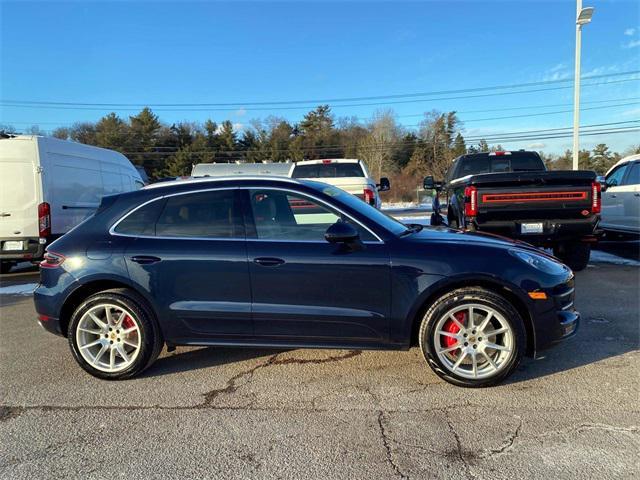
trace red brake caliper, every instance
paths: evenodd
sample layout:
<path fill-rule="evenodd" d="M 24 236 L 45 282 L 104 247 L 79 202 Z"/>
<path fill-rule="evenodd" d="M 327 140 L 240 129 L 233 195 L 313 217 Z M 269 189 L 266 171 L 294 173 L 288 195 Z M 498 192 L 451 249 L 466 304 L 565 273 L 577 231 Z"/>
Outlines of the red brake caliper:
<path fill-rule="evenodd" d="M 456 334 L 460 331 L 460 327 L 450 319 L 443 325 L 443 331 Z M 443 347 L 447 348 L 452 347 L 458 342 L 455 338 L 443 335 L 442 338 Z M 466 322 L 466 312 L 458 312 L 453 316 L 464 326 Z M 455 356 L 454 353 L 458 350 L 454 350 L 451 354 Z"/>
<path fill-rule="evenodd" d="M 122 325 L 124 329 L 128 329 L 134 327 L 135 325 L 133 321 L 130 317 L 131 316 L 126 315 L 122 322 Z"/>

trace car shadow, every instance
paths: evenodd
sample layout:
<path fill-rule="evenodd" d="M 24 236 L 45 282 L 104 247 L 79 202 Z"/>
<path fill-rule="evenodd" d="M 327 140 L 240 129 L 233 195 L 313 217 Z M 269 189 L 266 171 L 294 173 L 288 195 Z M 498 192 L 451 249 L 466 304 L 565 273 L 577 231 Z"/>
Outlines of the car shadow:
<path fill-rule="evenodd" d="M 214 367 L 268 356 L 289 351 L 288 349 L 261 348 L 243 347 L 217 347 L 197 347 L 187 350 L 183 347 L 179 347 L 176 351 L 166 354 L 160 358 L 149 368 L 140 375 L 140 378 L 161 376 Z"/>

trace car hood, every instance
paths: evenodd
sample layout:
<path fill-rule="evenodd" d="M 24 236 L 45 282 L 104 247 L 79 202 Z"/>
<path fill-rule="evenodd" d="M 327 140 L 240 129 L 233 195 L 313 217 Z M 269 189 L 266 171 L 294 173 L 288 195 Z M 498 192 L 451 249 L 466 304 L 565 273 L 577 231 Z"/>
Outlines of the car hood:
<path fill-rule="evenodd" d="M 453 229 L 443 226 L 434 227 L 428 226 L 421 230 L 405 237 L 408 240 L 418 242 L 436 242 L 457 243 L 466 245 L 471 244 L 489 246 L 500 248 L 517 248 L 533 252 L 550 257 L 547 253 L 525 242 L 489 233 L 464 231 Z"/>

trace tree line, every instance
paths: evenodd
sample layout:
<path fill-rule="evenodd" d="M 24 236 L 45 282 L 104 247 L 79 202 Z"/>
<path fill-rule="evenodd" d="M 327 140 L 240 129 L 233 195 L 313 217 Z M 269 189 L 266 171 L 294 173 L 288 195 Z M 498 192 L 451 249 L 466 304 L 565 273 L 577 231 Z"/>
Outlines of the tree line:
<path fill-rule="evenodd" d="M 367 124 L 359 123 L 355 117 L 336 118 L 328 105 L 321 105 L 306 114 L 300 122 L 295 123 L 273 116 L 251 122 L 250 126 L 238 131 L 228 119 L 220 123 L 210 120 L 200 123 L 184 121 L 170 125 L 163 123 L 150 108 L 144 108 L 137 114 L 124 119 L 114 113 L 107 114 L 96 122 L 79 122 L 70 127 L 59 127 L 50 134 L 55 137 L 116 150 L 128 157 L 134 164 L 142 166 L 152 179 L 173 176 L 189 175 L 193 164 L 217 162 L 278 162 L 325 158 L 359 158 L 365 162 L 374 177 L 389 176 L 393 184 L 389 200 L 411 200 L 415 198 L 415 189 L 425 175 L 442 178 L 452 160 L 461 154 L 501 150 L 502 145 L 491 145 L 483 139 L 476 144 L 468 144 L 462 133 L 462 124 L 456 112 L 426 111 L 417 131 L 409 130 L 398 123 L 392 110 L 378 111 Z M 591 150 L 580 151 L 580 168 L 592 169 L 602 174 L 623 155 L 611 151 L 604 143 Z M 548 167 L 554 169 L 571 169 L 571 151 L 566 151 L 563 155 L 553 156 L 540 152 Z M 640 152 L 640 145 L 626 153 Z M 4 133 L 12 133 L 13 129 L 5 126 Z M 36 127 L 30 133 L 40 133 Z"/>

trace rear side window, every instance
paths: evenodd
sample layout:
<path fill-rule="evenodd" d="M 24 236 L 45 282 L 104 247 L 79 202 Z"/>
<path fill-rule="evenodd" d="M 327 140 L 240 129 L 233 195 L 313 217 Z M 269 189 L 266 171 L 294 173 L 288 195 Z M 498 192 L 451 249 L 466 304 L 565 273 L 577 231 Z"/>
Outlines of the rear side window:
<path fill-rule="evenodd" d="M 156 236 L 175 237 L 221 238 L 244 238 L 243 223 L 239 216 L 235 201 L 236 195 L 236 190 L 215 191 L 196 193 L 173 196 L 167 199 L 165 206 L 156 223 Z"/>
<path fill-rule="evenodd" d="M 364 177 L 365 175 L 359 163 L 320 163 L 319 164 L 295 165 L 292 175 L 293 178 L 330 178 L 353 177 Z"/>
<path fill-rule="evenodd" d="M 626 179 L 624 181 L 624 185 L 636 185 L 640 184 L 640 163 L 634 163 L 631 167 Z"/>
<path fill-rule="evenodd" d="M 136 236 L 151 236 L 155 235 L 155 223 L 165 204 L 165 199 L 153 201 L 137 209 L 127 216 L 113 229 L 117 233 Z"/>

